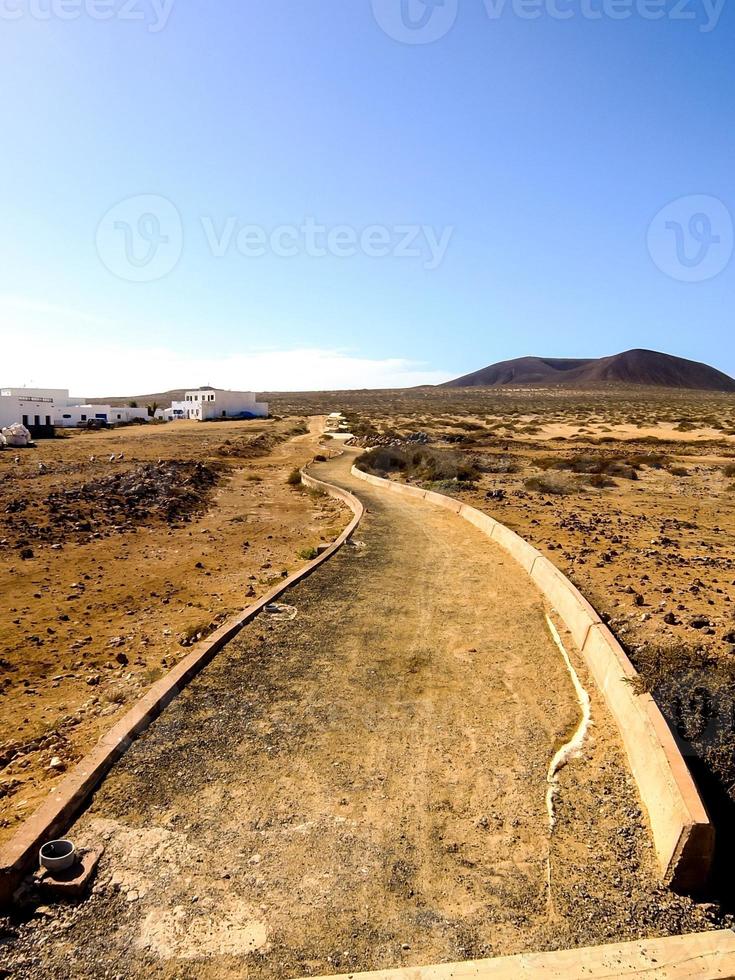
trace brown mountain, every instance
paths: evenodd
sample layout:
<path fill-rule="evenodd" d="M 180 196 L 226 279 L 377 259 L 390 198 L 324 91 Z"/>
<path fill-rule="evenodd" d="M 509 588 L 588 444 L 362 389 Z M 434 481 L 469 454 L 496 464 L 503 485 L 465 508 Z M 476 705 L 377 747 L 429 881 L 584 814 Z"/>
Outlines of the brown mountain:
<path fill-rule="evenodd" d="M 596 359 L 565 359 L 526 357 L 500 362 L 447 383 L 442 387 L 484 387 L 536 385 L 570 385 L 582 387 L 611 383 L 735 392 L 735 379 L 705 364 L 649 350 L 635 349 L 617 355 Z"/>

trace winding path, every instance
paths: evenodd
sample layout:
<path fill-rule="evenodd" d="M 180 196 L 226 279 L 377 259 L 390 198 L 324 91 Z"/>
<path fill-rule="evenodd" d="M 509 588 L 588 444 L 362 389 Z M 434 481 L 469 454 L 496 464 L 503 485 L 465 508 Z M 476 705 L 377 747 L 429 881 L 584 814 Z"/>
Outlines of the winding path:
<path fill-rule="evenodd" d="M 567 668 L 547 628 L 543 601 L 516 562 L 477 530 L 442 509 L 373 488 L 351 477 L 349 455 L 312 468 L 313 475 L 351 489 L 368 510 L 353 542 L 283 599 L 297 610 L 296 618 L 261 616 L 242 632 L 162 715 L 115 768 L 71 833 L 81 843 L 105 842 L 107 848 L 94 898 L 70 914 L 73 929 L 53 929 L 27 962 L 28 977 L 285 977 L 464 959 L 645 933 L 616 905 L 637 900 L 645 922 L 654 888 L 650 850 L 615 736 L 599 712 L 589 761 L 564 770 L 557 840 L 551 842 L 545 803 L 547 770 L 554 753 L 579 723 L 580 709 Z M 548 902 L 546 878 L 550 848 L 555 872 L 555 902 Z"/>

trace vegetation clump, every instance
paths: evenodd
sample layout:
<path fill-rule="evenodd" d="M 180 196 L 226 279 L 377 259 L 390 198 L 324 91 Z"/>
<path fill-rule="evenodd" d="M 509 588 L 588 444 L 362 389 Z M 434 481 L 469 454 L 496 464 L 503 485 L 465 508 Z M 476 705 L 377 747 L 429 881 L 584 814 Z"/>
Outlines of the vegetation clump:
<path fill-rule="evenodd" d="M 538 466 L 544 470 L 566 470 L 579 474 L 600 476 L 617 477 L 630 480 L 637 480 L 640 464 L 625 458 L 604 456 L 591 454 L 578 454 L 570 457 L 548 457 L 538 460 Z"/>
<path fill-rule="evenodd" d="M 381 447 L 369 451 L 361 456 L 357 464 L 363 471 L 376 475 L 385 477 L 392 473 L 401 473 L 408 480 L 422 484 L 452 484 L 463 483 L 471 486 L 479 480 L 481 473 L 475 461 L 447 450 L 421 448 L 404 450 L 392 447 Z"/>
<path fill-rule="evenodd" d="M 524 481 L 524 485 L 527 490 L 544 494 L 561 496 L 572 494 L 578 486 L 566 479 L 543 475 L 528 478 Z"/>

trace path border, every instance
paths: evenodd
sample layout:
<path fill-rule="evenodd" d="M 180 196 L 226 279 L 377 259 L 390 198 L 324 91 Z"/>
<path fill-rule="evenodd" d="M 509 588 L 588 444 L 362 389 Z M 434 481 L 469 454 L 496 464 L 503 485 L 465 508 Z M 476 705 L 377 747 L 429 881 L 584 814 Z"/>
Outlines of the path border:
<path fill-rule="evenodd" d="M 302 980 L 520 980 L 611 980 L 616 977 L 631 980 L 731 980 L 735 975 L 735 932 L 727 929 L 707 932 L 540 953 L 527 953 L 490 959 L 397 968 L 327 977 L 307 978 Z"/>
<path fill-rule="evenodd" d="M 65 830 L 112 767 L 126 752 L 133 743 L 206 665 L 210 663 L 214 656 L 269 604 L 312 574 L 350 539 L 363 517 L 364 507 L 357 497 L 343 489 L 315 478 L 307 472 L 308 463 L 300 469 L 303 485 L 310 489 L 320 491 L 345 503 L 353 513 L 353 519 L 336 540 L 317 557 L 242 612 L 228 621 L 205 640 L 197 643 L 194 650 L 146 692 L 111 730 L 101 737 L 96 745 L 59 784 L 52 789 L 45 800 L 21 825 L 9 842 L 0 849 L 0 907 L 9 905 L 24 877 L 37 862 L 38 851 L 42 843 L 59 835 Z"/>
<path fill-rule="evenodd" d="M 430 502 L 462 517 L 504 548 L 524 569 L 564 622 L 598 686 L 619 729 L 632 773 L 649 820 L 659 869 L 663 882 L 678 892 L 695 892 L 703 889 L 709 876 L 714 855 L 715 831 L 689 770 L 664 717 L 649 693 L 636 694 L 632 683 L 638 674 L 620 644 L 585 597 L 561 571 L 526 540 L 482 511 L 445 495 L 374 476 L 352 466 L 352 475 L 374 486 Z"/>

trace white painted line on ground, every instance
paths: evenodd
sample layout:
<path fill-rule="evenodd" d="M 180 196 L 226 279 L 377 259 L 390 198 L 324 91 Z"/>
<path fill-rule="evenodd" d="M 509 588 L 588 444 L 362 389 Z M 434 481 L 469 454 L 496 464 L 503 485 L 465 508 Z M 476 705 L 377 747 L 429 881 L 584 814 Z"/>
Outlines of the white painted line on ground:
<path fill-rule="evenodd" d="M 572 679 L 580 706 L 582 710 L 582 718 L 578 727 L 570 740 L 560 747 L 554 756 L 550 764 L 547 777 L 548 788 L 546 798 L 546 804 L 549 817 L 549 825 L 552 833 L 555 825 L 554 799 L 558 786 L 558 773 L 569 761 L 580 753 L 583 744 L 591 721 L 591 703 L 589 694 L 582 685 L 555 626 L 547 613 L 546 621 L 552 637 L 560 651 Z"/>

